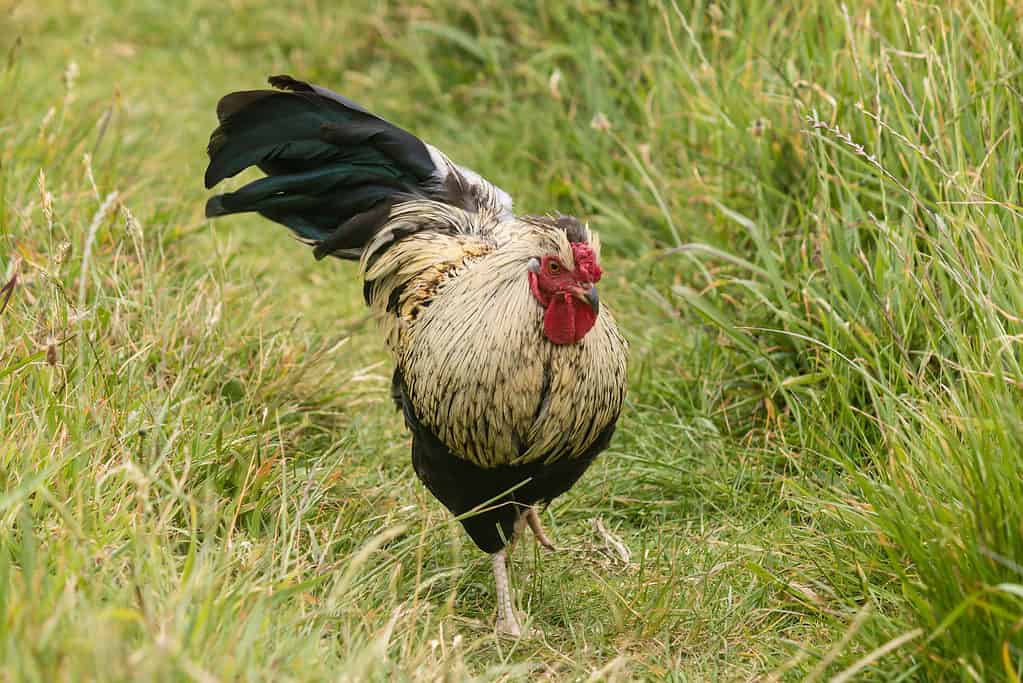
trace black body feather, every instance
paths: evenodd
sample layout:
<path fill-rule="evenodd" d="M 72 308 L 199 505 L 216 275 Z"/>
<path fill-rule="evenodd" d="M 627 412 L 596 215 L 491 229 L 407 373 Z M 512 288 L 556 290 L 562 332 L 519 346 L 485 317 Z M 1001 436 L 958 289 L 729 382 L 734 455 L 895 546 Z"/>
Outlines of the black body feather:
<path fill-rule="evenodd" d="M 588 450 L 577 458 L 562 458 L 548 464 L 545 457 L 527 464 L 484 468 L 454 454 L 419 420 L 408 397 L 400 371 L 396 369 L 392 381 L 392 397 L 404 415 L 406 423 L 413 435 L 412 464 L 417 475 L 431 493 L 457 517 L 476 545 L 484 552 L 493 553 L 503 549 L 512 537 L 516 520 L 530 505 L 547 503 L 569 490 L 609 444 L 617 425 L 613 421 L 602 431 Z"/>
<path fill-rule="evenodd" d="M 270 78 L 270 84 L 283 90 L 238 91 L 223 97 L 216 108 L 220 125 L 212 134 L 207 149 L 210 160 L 204 179 L 207 189 L 253 165 L 268 175 L 231 192 L 211 197 L 206 206 L 207 217 L 254 211 L 293 230 L 298 236 L 317 245 L 317 258 L 330 254 L 357 259 L 361 248 L 387 218 L 389 207 L 397 195 L 423 194 L 437 170 L 425 144 L 412 134 L 376 116 L 343 96 L 284 75 Z"/>

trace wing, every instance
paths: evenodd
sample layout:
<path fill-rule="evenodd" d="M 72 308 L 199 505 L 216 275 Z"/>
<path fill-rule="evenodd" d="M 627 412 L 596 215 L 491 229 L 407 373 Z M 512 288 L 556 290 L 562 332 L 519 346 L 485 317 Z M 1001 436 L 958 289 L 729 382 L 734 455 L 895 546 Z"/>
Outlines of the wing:
<path fill-rule="evenodd" d="M 495 250 L 498 245 L 494 235 L 502 221 L 487 210 L 471 212 L 446 203 L 429 200 L 410 200 L 394 206 L 387 221 L 364 247 L 361 262 L 365 300 L 372 308 L 387 314 L 384 320 L 388 345 L 397 352 L 401 344 L 402 333 L 432 301 L 435 294 L 447 281 L 459 275 L 465 267 Z"/>
<path fill-rule="evenodd" d="M 315 246 L 317 259 L 329 255 L 359 260 L 365 247 L 388 221 L 393 207 L 409 200 L 426 198 L 471 212 L 510 218 L 513 204 L 509 195 L 471 170 L 457 165 L 435 148 L 339 94 L 286 76 L 273 76 L 269 83 L 279 90 L 238 91 L 222 98 L 217 107 L 219 125 L 211 136 L 207 150 L 210 160 L 204 179 L 208 189 L 252 166 L 257 167 L 267 175 L 234 191 L 214 196 L 206 204 L 206 215 L 210 217 L 254 211 L 291 229 L 300 239 Z"/>

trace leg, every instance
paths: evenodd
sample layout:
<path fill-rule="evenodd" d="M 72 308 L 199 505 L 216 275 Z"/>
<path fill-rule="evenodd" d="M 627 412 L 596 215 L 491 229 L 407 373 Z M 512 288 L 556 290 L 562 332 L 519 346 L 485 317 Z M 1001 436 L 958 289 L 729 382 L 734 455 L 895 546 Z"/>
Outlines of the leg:
<path fill-rule="evenodd" d="M 542 528 L 538 514 L 534 506 L 530 506 L 525 515 L 528 524 L 538 542 L 543 546 L 549 550 L 555 550 L 555 546 L 551 541 Z"/>
<path fill-rule="evenodd" d="M 495 580 L 498 617 L 497 615 L 496 629 L 500 633 L 516 637 L 521 637 L 522 631 L 513 609 L 506 563 L 506 551 L 503 549 L 491 555 L 493 569 Z"/>

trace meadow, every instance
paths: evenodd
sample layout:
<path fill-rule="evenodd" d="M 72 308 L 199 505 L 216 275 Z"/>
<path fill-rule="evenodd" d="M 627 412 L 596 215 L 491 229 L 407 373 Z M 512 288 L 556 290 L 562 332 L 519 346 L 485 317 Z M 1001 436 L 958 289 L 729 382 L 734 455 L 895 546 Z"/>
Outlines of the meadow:
<path fill-rule="evenodd" d="M 634 680 L 1019 681 L 1023 673 L 1023 157 L 1023 12 L 1016 3 L 976 0 L 847 3 L 797 2 L 426 0 L 419 2 L 14 0 L 0 9 L 0 286 L 0 416 L 0 681 Z M 610 451 L 543 517 L 560 550 L 547 554 L 528 541 L 515 547 L 512 582 L 538 636 L 518 641 L 494 636 L 490 564 L 413 476 L 402 422 L 389 399 L 389 360 L 350 263 L 316 260 L 282 228 L 251 215 L 210 222 L 203 218 L 205 147 L 220 95 L 259 86 L 278 72 L 334 88 L 429 141 L 509 191 L 522 212 L 562 211 L 587 219 L 605 243 L 601 300 L 613 309 L 632 346 L 629 401 Z"/>

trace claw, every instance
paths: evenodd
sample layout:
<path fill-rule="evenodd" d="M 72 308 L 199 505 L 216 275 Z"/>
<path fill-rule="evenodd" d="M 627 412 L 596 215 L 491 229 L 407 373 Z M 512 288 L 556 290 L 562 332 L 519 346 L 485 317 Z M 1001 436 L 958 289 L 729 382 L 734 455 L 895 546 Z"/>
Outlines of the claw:
<path fill-rule="evenodd" d="M 547 549 L 552 551 L 557 550 L 555 546 L 546 534 L 541 524 L 538 513 L 534 507 L 530 507 L 526 513 L 526 520 L 536 539 L 541 545 Z"/>

